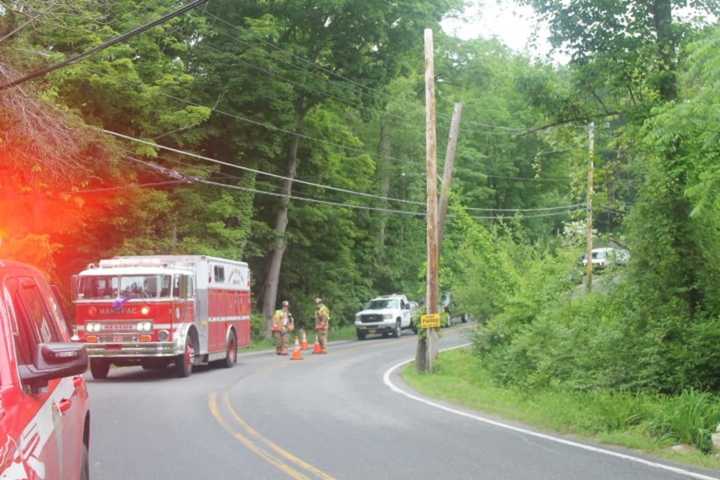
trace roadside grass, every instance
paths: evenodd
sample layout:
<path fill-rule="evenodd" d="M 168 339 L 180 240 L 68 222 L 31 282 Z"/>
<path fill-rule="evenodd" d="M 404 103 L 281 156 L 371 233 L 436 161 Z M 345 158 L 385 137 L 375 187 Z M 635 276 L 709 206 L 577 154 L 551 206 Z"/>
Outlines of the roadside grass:
<path fill-rule="evenodd" d="M 356 339 L 356 330 L 354 325 L 344 325 L 340 326 L 334 327 L 331 326 L 329 334 L 329 341 L 344 340 L 352 340 Z"/>
<path fill-rule="evenodd" d="M 695 450 L 688 453 L 677 453 L 669 449 L 673 444 L 686 443 L 709 450 L 711 429 L 707 426 L 717 424 L 720 419 L 720 398 L 708 394 L 690 391 L 677 396 L 669 396 L 633 393 L 589 392 L 571 392 L 559 390 L 534 390 L 497 386 L 482 368 L 481 360 L 466 349 L 442 352 L 436 364 L 436 371 L 433 375 L 419 374 L 411 363 L 403 370 L 402 375 L 409 385 L 423 394 L 544 429 L 577 436 L 593 441 L 636 449 L 670 460 L 720 470 L 720 457 Z"/>
<path fill-rule="evenodd" d="M 270 339 L 263 337 L 253 337 L 250 345 L 247 347 L 241 350 L 241 352 L 250 352 L 275 349 L 275 345 L 272 339 Z"/>
<path fill-rule="evenodd" d="M 344 325 L 346 326 L 334 327 L 331 326 L 328 341 L 348 340 L 352 340 L 356 338 L 355 326 L 350 325 Z M 251 343 L 248 347 L 242 349 L 241 352 L 250 352 L 266 350 L 271 350 L 275 348 L 275 344 L 273 340 L 260 335 L 253 335 Z M 314 341 L 314 330 L 306 331 L 308 342 L 313 343 Z M 294 341 L 294 332 L 291 338 L 291 346 Z"/>

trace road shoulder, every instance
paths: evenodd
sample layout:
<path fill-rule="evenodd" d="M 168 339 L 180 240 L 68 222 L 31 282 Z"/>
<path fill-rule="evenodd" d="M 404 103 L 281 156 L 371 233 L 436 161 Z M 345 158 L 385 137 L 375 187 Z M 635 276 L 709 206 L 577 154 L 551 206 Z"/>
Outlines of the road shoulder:
<path fill-rule="evenodd" d="M 384 382 L 391 390 L 412 400 L 426 405 L 430 408 L 442 410 L 449 414 L 462 416 L 471 420 L 505 429 L 551 442 L 560 443 L 596 453 L 600 455 L 607 455 L 633 462 L 675 473 L 684 477 L 706 480 L 720 478 L 719 470 L 709 470 L 706 465 L 687 465 L 686 458 L 667 452 L 647 452 L 604 443 L 600 439 L 589 436 L 580 436 L 565 432 L 557 433 L 524 423 L 520 415 L 514 415 L 513 409 L 507 407 L 499 409 L 481 402 L 470 402 L 456 391 L 449 389 L 456 394 L 448 394 L 448 389 L 442 389 L 442 382 L 457 382 L 457 379 L 443 378 L 442 374 L 422 378 L 413 371 L 409 361 L 395 364 L 385 372 Z"/>

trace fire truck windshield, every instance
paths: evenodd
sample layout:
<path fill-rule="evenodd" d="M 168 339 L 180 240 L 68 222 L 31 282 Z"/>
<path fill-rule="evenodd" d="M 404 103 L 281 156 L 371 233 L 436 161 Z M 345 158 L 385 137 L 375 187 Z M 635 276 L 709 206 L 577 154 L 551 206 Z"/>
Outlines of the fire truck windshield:
<path fill-rule="evenodd" d="M 78 294 L 78 299 L 85 300 L 109 300 L 117 298 L 136 299 L 146 299 L 167 298 L 171 297 L 171 275 L 130 275 L 128 276 L 89 276 L 81 278 Z"/>

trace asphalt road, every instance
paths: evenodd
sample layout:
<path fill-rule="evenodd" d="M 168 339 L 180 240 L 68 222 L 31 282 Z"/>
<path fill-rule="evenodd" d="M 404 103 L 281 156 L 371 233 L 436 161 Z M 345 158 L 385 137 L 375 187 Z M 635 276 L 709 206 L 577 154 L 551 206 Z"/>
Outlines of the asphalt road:
<path fill-rule="evenodd" d="M 147 372 L 135 368 L 113 369 L 107 381 L 89 382 L 92 406 L 91 476 L 94 480 L 191 479 L 494 479 L 574 479 L 643 480 L 687 479 L 691 476 L 537 437 L 471 419 L 421 403 L 392 391 L 383 381 L 384 373 L 392 366 L 413 355 L 417 337 L 408 334 L 400 339 L 382 339 L 331 345 L 329 356 L 305 355 L 304 361 L 293 361 L 266 353 L 240 356 L 238 366 L 229 370 L 202 368 L 187 379 L 175 379 L 167 372 Z M 458 329 L 444 332 L 443 347 L 467 342 Z M 389 380 L 406 390 L 396 372 Z"/>

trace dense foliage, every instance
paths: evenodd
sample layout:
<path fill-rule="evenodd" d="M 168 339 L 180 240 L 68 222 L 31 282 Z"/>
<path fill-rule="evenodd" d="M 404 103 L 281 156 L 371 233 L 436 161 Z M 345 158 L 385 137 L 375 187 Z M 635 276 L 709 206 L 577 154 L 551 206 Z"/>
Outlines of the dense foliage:
<path fill-rule="evenodd" d="M 475 348 L 491 376 L 498 382 L 530 387 L 663 392 L 720 389 L 720 286 L 720 172 L 718 165 L 720 34 L 699 18 L 684 20 L 678 9 L 691 6 L 698 13 L 718 13 L 714 2 L 653 1 L 571 2 L 529 1 L 551 26 L 553 43 L 573 58 L 568 66 L 553 66 L 511 51 L 496 40 L 460 40 L 442 35 L 438 22 L 462 6 L 460 1 L 304 1 L 239 2 L 219 1 L 48 77 L 0 104 L 2 130 L 28 133 L 21 141 L 7 132 L 1 145 L 0 254 L 32 261 L 64 280 L 88 262 L 117 253 L 205 253 L 250 261 L 258 312 L 287 297 L 301 319 L 310 319 L 312 296 L 324 295 L 340 323 L 348 323 L 365 299 L 379 293 L 404 292 L 420 300 L 424 291 L 425 226 L 421 218 L 425 192 L 422 28 L 436 30 L 440 153 L 454 102 L 463 101 L 465 110 L 442 259 L 442 286 L 453 292 L 460 308 L 480 319 Z M 175 1 L 1 1 L 0 37 L 22 25 L 25 17 L 38 17 L 0 44 L 4 60 L 15 69 L 28 70 L 84 50 L 173 8 Z M 587 122 L 597 123 L 595 215 L 596 243 L 628 246 L 631 265 L 599 275 L 594 293 L 586 294 L 579 280 L 585 212 L 542 209 L 582 202 L 586 193 Z M 82 125 L 101 127 L 147 140 L 152 144 L 114 139 Z M 154 146 L 152 142 L 205 155 L 220 164 Z M 47 130 L 48 112 L 58 120 L 57 130 Z M 49 138 L 64 148 L 48 149 L 40 139 Z M 348 190 L 377 196 L 353 196 Z"/>
<path fill-rule="evenodd" d="M 534 64 L 495 41 L 463 42 L 443 36 L 437 22 L 462 5 L 456 1 L 365 2 L 338 0 L 308 7 L 305 1 L 251 2 L 212 2 L 205 8 L 184 16 L 42 80 L 32 87 L 48 106 L 92 125 L 225 161 L 223 166 L 143 144 L 96 135 L 77 134 L 95 143 L 80 146 L 83 169 L 65 169 L 60 176 L 33 183 L 26 177 L 41 161 L 31 156 L 2 182 L 8 205 L 19 196 L 36 205 L 37 217 L 47 218 L 60 209 L 66 221 L 56 228 L 30 221 L 11 206 L 3 220 L 4 254 L 31 260 L 56 273 L 63 282 L 84 264 L 117 253 L 203 253 L 250 261 L 259 311 L 270 284 L 273 260 L 280 251 L 279 295 L 297 305 L 298 317 L 309 318 L 314 294 L 326 296 L 339 322 L 349 322 L 354 312 L 372 295 L 402 291 L 421 298 L 423 290 L 424 226 L 418 217 L 291 200 L 287 204 L 287 226 L 283 226 L 286 201 L 275 195 L 289 191 L 288 182 L 255 171 L 420 203 L 416 205 L 354 195 L 294 182 L 293 196 L 393 210 L 420 211 L 424 200 L 424 106 L 422 68 L 422 29 L 433 26 L 437 32 L 440 139 L 445 137 L 453 102 L 462 100 L 467 107 L 458 157 L 454 205 L 491 209 L 537 207 L 571 203 L 575 193 L 571 184 L 574 160 L 568 152 L 553 153 L 555 139 L 515 134 L 549 119 L 541 100 L 550 92 L 559 95 L 565 86 L 550 67 Z M 39 18 L 0 44 L 4 58 L 16 68 L 29 70 L 72 55 L 170 10 L 177 2 L 168 0 L 105 2 L 93 0 L 19 1 L 4 2 L 3 32 L 12 32 L 28 15 Z M 535 239 L 560 226 L 561 215 L 528 221 Z M 19 248 L 37 235 L 47 246 L 43 261 Z M 465 226 L 452 218 L 448 230 L 447 250 L 451 252 Z M 194 183 L 136 188 L 132 186 L 180 179 L 195 179 Z M 446 268 L 445 288 L 451 288 L 453 268 Z M 37 205 L 40 190 L 49 205 Z M 496 212 L 474 212 L 474 216 L 493 216 Z M 229 186 L 208 185 L 203 179 Z"/>

